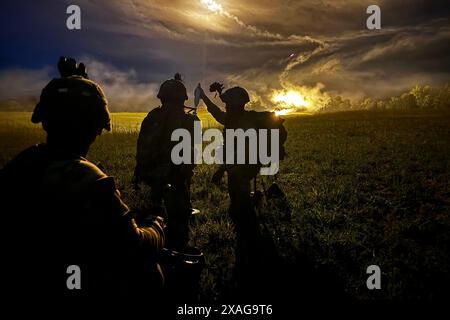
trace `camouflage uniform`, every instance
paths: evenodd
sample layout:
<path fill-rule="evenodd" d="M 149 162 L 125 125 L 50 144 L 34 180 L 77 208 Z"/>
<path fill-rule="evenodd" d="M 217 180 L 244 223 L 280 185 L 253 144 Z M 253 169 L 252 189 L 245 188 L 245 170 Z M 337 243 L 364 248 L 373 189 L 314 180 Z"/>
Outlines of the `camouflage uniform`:
<path fill-rule="evenodd" d="M 193 173 L 194 165 L 188 164 L 174 165 L 171 159 L 171 150 L 178 142 L 171 141 L 172 131 L 181 128 L 187 129 L 194 137 L 194 122 L 200 120 L 195 116 L 184 112 L 184 105 L 179 102 L 187 98 L 186 89 L 180 80 L 169 80 L 162 84 L 158 97 L 163 101 L 162 106 L 150 111 L 142 123 L 137 145 L 135 180 L 143 182 L 150 186 L 153 209 L 160 211 L 165 208 L 168 220 L 167 233 L 167 247 L 182 252 L 186 248 L 189 238 L 189 219 L 191 215 L 190 188 L 190 183 Z M 172 98 L 180 93 L 182 97 L 176 97 L 177 103 L 168 102 L 163 98 L 168 96 Z M 193 161 L 193 151 L 191 155 Z"/>
<path fill-rule="evenodd" d="M 41 122 L 48 135 L 48 143 L 30 147 L 18 155 L 0 171 L 0 193 L 4 197 L 5 220 L 2 231 L 3 243 L 9 244 L 3 251 L 4 266 L 8 275 L 5 286 L 9 289 L 10 298 L 35 299 L 44 296 L 58 297 L 66 295 L 98 296 L 139 295 L 158 297 L 161 292 L 163 280 L 156 256 L 164 244 L 164 235 L 161 225 L 157 220 L 144 227 L 138 227 L 129 210 L 122 200 L 113 179 L 78 153 L 69 151 L 71 147 L 56 143 L 50 135 L 67 135 L 68 143 L 74 143 L 90 130 L 110 129 L 109 115 L 104 94 L 94 82 L 82 78 L 70 77 L 52 80 L 44 89 L 32 117 L 33 122 Z M 68 291 L 66 284 L 68 276 L 66 270 L 69 265 L 78 265 L 81 270 L 81 290 Z M 74 128 L 74 132 L 66 133 L 67 128 Z"/>

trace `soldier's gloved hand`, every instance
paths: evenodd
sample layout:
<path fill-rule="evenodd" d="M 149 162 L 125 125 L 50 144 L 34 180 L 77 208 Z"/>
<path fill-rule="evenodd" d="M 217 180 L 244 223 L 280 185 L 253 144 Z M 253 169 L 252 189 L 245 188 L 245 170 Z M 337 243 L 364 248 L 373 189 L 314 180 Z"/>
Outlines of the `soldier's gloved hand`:
<path fill-rule="evenodd" d="M 210 92 L 216 92 L 220 94 L 218 95 L 221 95 L 224 88 L 224 85 L 218 82 L 215 82 L 209 86 L 211 87 L 209 88 Z"/>
<path fill-rule="evenodd" d="M 141 227 L 151 227 L 152 225 L 156 225 L 162 229 L 163 231 L 167 226 L 167 225 L 164 218 L 162 216 L 154 215 L 152 215 L 152 214 L 145 217 L 140 217 L 137 221 Z"/>
<path fill-rule="evenodd" d="M 159 225 L 163 231 L 164 230 L 167 228 L 167 223 L 166 223 L 164 218 L 160 216 L 155 216 L 151 217 L 153 218 L 153 223 Z"/>

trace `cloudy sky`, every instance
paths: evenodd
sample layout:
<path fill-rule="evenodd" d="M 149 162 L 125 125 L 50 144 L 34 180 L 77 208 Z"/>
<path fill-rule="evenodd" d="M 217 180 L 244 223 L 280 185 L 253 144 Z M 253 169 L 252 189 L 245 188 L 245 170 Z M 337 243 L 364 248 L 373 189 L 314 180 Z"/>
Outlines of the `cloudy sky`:
<path fill-rule="evenodd" d="M 41 89 L 56 74 L 56 63 L 60 55 L 71 56 L 86 63 L 91 77 L 103 86 L 109 98 L 112 109 L 123 111 L 147 110 L 158 105 L 155 95 L 161 82 L 172 77 L 175 72 L 182 73 L 190 94 L 199 81 L 207 88 L 212 81 L 224 82 L 227 87 L 238 85 L 245 87 L 251 94 L 253 108 L 275 109 L 274 95 L 291 91 L 299 92 L 311 108 L 318 107 L 327 96 L 340 95 L 356 99 L 365 96 L 381 98 L 401 93 L 417 84 L 439 85 L 450 82 L 450 12 L 447 0 L 385 0 L 381 1 L 343 0 L 123 0 L 100 1 L 96 0 L 17 0 L 1 2 L 0 102 L 3 109 L 38 97 Z M 376 3 L 381 9 L 382 30 L 367 30 L 366 25 L 366 7 Z M 66 26 L 66 8 L 71 4 L 77 4 L 81 9 L 81 30 L 68 30 Z"/>

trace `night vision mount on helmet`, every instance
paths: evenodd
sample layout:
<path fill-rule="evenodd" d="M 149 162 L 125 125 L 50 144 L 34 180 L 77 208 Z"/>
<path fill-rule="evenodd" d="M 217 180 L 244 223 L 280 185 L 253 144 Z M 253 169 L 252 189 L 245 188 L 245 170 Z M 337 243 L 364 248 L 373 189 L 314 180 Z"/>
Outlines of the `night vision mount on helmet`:
<path fill-rule="evenodd" d="M 77 123 L 94 126 L 98 129 L 104 129 L 110 131 L 111 127 L 110 115 L 107 106 L 108 103 L 105 94 L 98 84 L 91 80 L 87 79 L 86 67 L 81 63 L 77 65 L 75 59 L 61 57 L 58 64 L 58 68 L 62 78 L 56 78 L 50 81 L 42 91 L 39 101 L 35 108 L 31 119 L 33 123 L 42 123 L 46 127 L 54 126 L 58 123 Z"/>

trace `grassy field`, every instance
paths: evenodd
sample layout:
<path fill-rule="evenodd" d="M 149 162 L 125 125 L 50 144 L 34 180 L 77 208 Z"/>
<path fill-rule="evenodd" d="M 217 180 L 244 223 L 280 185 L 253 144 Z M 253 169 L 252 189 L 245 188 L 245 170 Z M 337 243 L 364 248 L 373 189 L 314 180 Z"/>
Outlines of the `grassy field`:
<path fill-rule="evenodd" d="M 439 112 L 406 112 L 356 112 L 321 115 L 288 116 L 286 124 L 289 134 L 287 145 L 288 158 L 283 161 L 277 181 L 286 193 L 292 207 L 291 223 L 286 223 L 275 212 L 263 212 L 260 219 L 265 222 L 274 239 L 281 256 L 292 269 L 307 263 L 310 271 L 319 270 L 332 275 L 336 282 L 349 297 L 360 299 L 428 299 L 440 297 L 448 290 L 450 267 L 450 114 Z M 199 165 L 196 170 L 192 190 L 193 204 L 203 212 L 192 224 L 192 242 L 206 254 L 207 268 L 202 274 L 201 295 L 204 301 L 217 300 L 230 285 L 234 239 L 231 223 L 227 215 L 228 200 L 226 186 L 216 187 L 209 182 L 215 166 Z M 87 157 L 94 162 L 101 162 L 109 174 L 115 177 L 126 202 L 132 207 L 141 207 L 148 198 L 148 191 L 134 192 L 130 185 L 135 162 L 135 146 L 140 123 L 145 114 L 113 114 L 114 131 L 100 136 Z M 0 113 L 0 167 L 25 147 L 44 140 L 45 136 L 39 126 L 30 124 L 30 113 Z M 382 273 L 382 290 L 369 291 L 366 286 L 366 267 L 374 264 L 380 266 Z M 212 119 L 202 114 L 205 126 L 216 126 Z"/>

